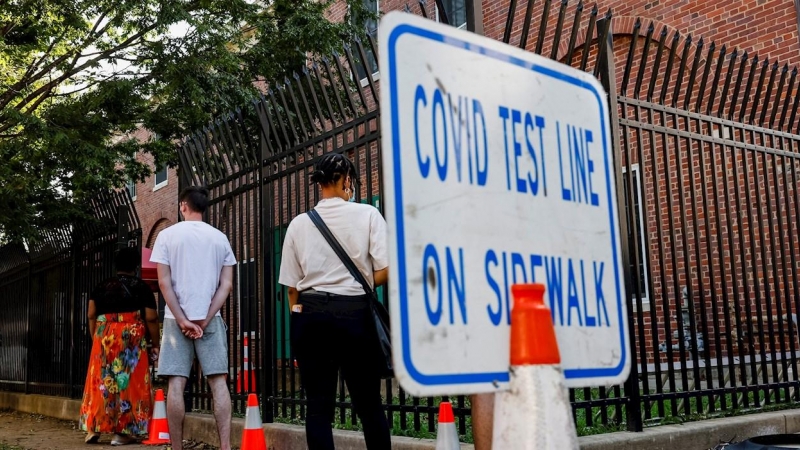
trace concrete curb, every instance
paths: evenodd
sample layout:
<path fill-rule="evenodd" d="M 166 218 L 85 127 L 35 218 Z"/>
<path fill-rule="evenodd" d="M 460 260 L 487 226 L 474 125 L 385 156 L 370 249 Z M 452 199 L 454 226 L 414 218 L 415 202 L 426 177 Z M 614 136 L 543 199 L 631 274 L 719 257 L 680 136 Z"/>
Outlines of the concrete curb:
<path fill-rule="evenodd" d="M 649 450 L 707 450 L 722 442 L 739 441 L 758 435 L 800 432 L 800 409 L 771 412 L 687 423 L 679 425 L 667 425 L 649 428 L 640 433 L 619 432 L 580 437 L 579 442 L 582 450 L 635 450 L 645 448 Z M 27 395 L 9 392 L 0 392 L 0 409 L 13 409 L 21 412 L 37 414 L 64 420 L 76 421 L 79 415 L 80 400 L 37 395 Z M 305 432 L 302 426 L 279 424 L 263 424 L 269 448 L 284 450 L 306 449 Z M 188 413 L 184 425 L 184 438 L 219 445 L 213 415 Z M 340 450 L 361 450 L 366 449 L 361 432 L 334 430 L 335 447 Z M 435 450 L 435 444 L 433 440 L 394 436 L 391 447 L 395 450 Z M 239 446 L 244 424 L 244 419 L 234 418 L 232 422 L 233 446 Z M 473 450 L 473 445 L 462 443 L 461 450 Z"/>
<path fill-rule="evenodd" d="M 581 450 L 636 450 L 645 448 L 649 450 L 673 450 L 677 449 L 698 450 L 708 450 L 724 442 L 738 442 L 756 436 L 772 434 L 793 433 L 800 432 L 800 410 L 788 410 L 706 420 L 675 425 L 665 425 L 648 428 L 641 432 L 619 432 L 589 436 L 579 438 Z"/>
<path fill-rule="evenodd" d="M 26 413 L 37 414 L 64 420 L 76 420 L 79 418 L 81 401 L 61 397 L 57 397 L 38 395 L 26 395 L 17 393 L 0 391 L 0 409 L 10 409 Z"/>

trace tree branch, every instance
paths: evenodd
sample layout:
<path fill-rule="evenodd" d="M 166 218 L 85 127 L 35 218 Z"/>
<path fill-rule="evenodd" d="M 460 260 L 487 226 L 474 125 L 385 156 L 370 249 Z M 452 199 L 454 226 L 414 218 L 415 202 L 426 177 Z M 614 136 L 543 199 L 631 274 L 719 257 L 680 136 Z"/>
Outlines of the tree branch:
<path fill-rule="evenodd" d="M 93 87 L 103 82 L 110 80 L 110 79 L 120 75 L 124 72 L 122 71 L 117 71 L 101 79 L 98 79 L 83 87 L 72 91 L 58 94 L 52 94 L 48 97 L 63 97 L 68 96 L 84 91 Z M 28 111 L 25 112 L 28 113 Z"/>
<path fill-rule="evenodd" d="M 53 40 L 44 53 L 39 59 L 35 58 L 29 66 L 20 81 L 26 80 L 37 67 L 50 56 L 50 54 L 55 47 L 57 43 L 59 43 L 67 33 L 66 28 L 57 38 Z"/>
<path fill-rule="evenodd" d="M 93 27 L 90 31 L 88 36 L 91 37 L 96 31 L 98 27 L 103 20 L 112 9 L 113 8 L 108 8 L 107 10 L 103 11 L 99 17 L 98 18 Z M 104 29 L 98 36 L 104 32 L 107 27 L 107 25 Z M 113 21 L 109 21 L 109 25 L 111 22 Z"/>
<path fill-rule="evenodd" d="M 115 60 L 126 61 L 131 63 L 138 63 L 139 61 L 139 59 L 129 58 L 128 58 L 120 56 L 114 58 Z M 133 66 L 133 64 L 131 64 L 131 65 L 127 67 L 129 68 Z"/>
<path fill-rule="evenodd" d="M 8 88 L 4 94 L 0 98 L 0 110 L 4 109 L 23 88 L 41 78 L 62 62 L 66 60 L 72 55 L 69 51 L 55 60 L 39 71 L 36 75 L 25 78 L 24 77 L 16 83 Z"/>
<path fill-rule="evenodd" d="M 80 50 L 76 52 L 73 59 L 69 65 L 70 69 L 68 70 L 72 71 L 80 58 L 86 56 L 82 54 L 82 50 L 87 48 L 96 42 L 98 38 L 106 32 L 113 22 L 111 19 L 103 28 L 98 31 L 97 28 L 103 18 L 99 18 L 94 25 L 92 29 L 89 33 L 86 39 L 80 47 Z M 101 55 L 105 52 L 100 52 L 99 55 Z M 102 14 L 105 15 L 106 11 Z"/>
<path fill-rule="evenodd" d="M 28 108 L 27 107 L 26 111 L 23 113 L 27 115 L 29 114 L 37 108 L 43 102 L 48 98 L 52 97 L 52 89 L 51 89 L 39 97 L 40 98 Z"/>
<path fill-rule="evenodd" d="M 82 53 L 77 59 L 90 57 L 104 54 L 107 51 L 103 50 L 105 51 L 99 51 L 88 53 Z M 147 41 L 142 40 L 142 41 L 137 42 L 132 44 L 127 47 L 126 46 L 126 50 L 131 50 L 139 46 L 144 45 Z"/>
<path fill-rule="evenodd" d="M 103 34 L 107 31 L 113 21 L 109 21 L 103 28 L 98 31 L 97 27 L 111 9 L 103 12 L 103 13 L 97 21 L 88 35 L 86 40 L 79 47 L 67 52 L 46 66 L 34 75 L 27 77 L 23 76 L 19 81 L 7 89 L 5 93 L 0 98 L 0 110 L 6 107 L 13 99 L 18 92 L 25 87 L 42 78 L 60 64 L 74 55 L 74 59 L 70 64 L 70 72 L 81 56 L 81 50 L 86 48 L 91 45 Z M 145 33 L 155 28 L 154 23 Z"/>
<path fill-rule="evenodd" d="M 0 37 L 5 37 L 10 31 L 14 29 L 16 23 L 12 22 L 8 22 L 1 30 L 0 28 Z"/>
<path fill-rule="evenodd" d="M 129 47 L 135 41 L 154 29 L 157 24 L 153 24 L 148 27 L 144 28 L 115 47 L 104 52 L 100 55 L 76 67 L 73 65 L 77 62 L 77 58 L 73 60 L 72 67 L 63 73 L 62 75 L 42 86 L 15 105 L 13 108 L 19 111 L 26 109 L 25 113 L 30 114 L 35 109 L 26 108 L 27 105 L 36 99 L 41 95 L 51 90 L 60 83 L 78 73 L 84 69 L 102 60 L 107 59 L 111 55 L 121 50 Z M 0 127 L 0 132 L 4 131 L 3 127 Z M 0 109 L 6 105 L 0 104 Z M 5 122 L 0 117 L 0 123 Z M 37 102 L 37 105 L 42 102 Z"/>

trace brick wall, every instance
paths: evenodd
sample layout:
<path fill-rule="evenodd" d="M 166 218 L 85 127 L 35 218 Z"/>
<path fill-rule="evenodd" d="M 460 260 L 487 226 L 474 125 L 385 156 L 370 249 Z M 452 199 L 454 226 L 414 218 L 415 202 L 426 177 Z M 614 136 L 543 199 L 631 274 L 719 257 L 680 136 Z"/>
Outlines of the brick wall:
<path fill-rule="evenodd" d="M 641 18 L 646 25 L 651 21 L 656 22 L 656 33 L 665 25 L 672 32 L 678 30 L 682 35 L 691 34 L 697 38 L 702 36 L 708 41 L 713 41 L 753 53 L 757 52 L 760 56 L 790 64 L 797 64 L 800 60 L 797 17 L 793 2 L 772 0 L 734 0 L 723 2 L 674 0 L 646 0 L 632 1 L 618 0 L 600 1 L 596 3 L 601 14 L 611 9 L 616 20 Z M 502 39 L 510 1 L 506 0 L 483 0 L 485 36 L 495 39 Z M 517 6 L 513 31 L 510 43 L 515 45 L 519 43 L 522 32 L 522 24 L 528 2 L 520 1 Z M 532 32 L 538 32 L 538 23 L 544 2 L 537 2 L 534 9 Z M 550 21 L 555 22 L 560 2 L 552 2 Z M 615 27 L 615 33 L 630 34 L 630 27 Z M 568 16 L 575 10 L 577 2 L 569 1 Z M 528 48 L 532 50 L 535 39 L 528 38 Z M 594 4 L 588 2 L 584 16 Z"/>
<path fill-rule="evenodd" d="M 602 0 L 595 3 L 601 14 L 611 8 L 616 18 L 641 18 L 647 23 L 655 20 L 657 32 L 665 25 L 672 31 L 678 30 L 683 34 L 690 34 L 753 53 L 757 52 L 760 56 L 790 64 L 797 64 L 800 60 L 800 42 L 798 38 L 797 14 L 793 2 L 774 0 L 732 0 L 723 2 L 709 1 L 666 0 Z M 481 0 L 483 15 L 484 34 L 493 39 L 502 40 L 511 0 Z M 419 2 L 402 0 L 379 0 L 379 8 L 382 13 L 403 9 L 408 4 L 413 14 L 420 14 Z M 518 45 L 522 31 L 522 24 L 528 3 L 523 0 L 518 2 L 510 44 Z M 330 20 L 342 20 L 346 12 L 346 2 L 341 0 L 332 6 L 328 14 Z M 544 2 L 540 0 L 534 4 L 532 33 L 536 33 L 539 28 L 538 23 Z M 560 2 L 552 1 L 550 21 L 555 22 Z M 434 0 L 426 1 L 429 17 L 435 17 Z M 567 14 L 571 17 L 578 1 L 570 0 Z M 630 29 L 615 29 L 616 33 L 630 33 Z M 588 2 L 583 17 L 595 4 Z M 535 42 L 534 35 L 528 42 L 531 50 Z"/>
<path fill-rule="evenodd" d="M 151 176 L 144 181 L 136 183 L 136 196 L 134 204 L 142 226 L 142 236 L 143 246 L 152 248 L 157 230 L 163 229 L 165 224 L 170 225 L 178 222 L 178 177 L 176 169 L 169 167 L 167 177 L 167 184 L 155 190 L 155 175 Z M 155 166 L 152 155 L 139 153 L 136 160 L 146 163 L 155 171 Z M 150 139 L 151 135 L 147 130 L 140 129 L 131 136 L 133 138 L 143 141 Z"/>

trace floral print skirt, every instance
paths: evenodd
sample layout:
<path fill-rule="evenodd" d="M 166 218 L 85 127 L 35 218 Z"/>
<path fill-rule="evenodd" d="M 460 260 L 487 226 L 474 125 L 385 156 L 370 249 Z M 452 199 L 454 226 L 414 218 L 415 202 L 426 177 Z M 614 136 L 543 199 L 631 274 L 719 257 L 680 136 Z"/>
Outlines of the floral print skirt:
<path fill-rule="evenodd" d="M 93 339 L 93 343 L 85 385 L 79 421 L 80 429 L 87 432 L 104 433 L 113 433 L 135 437 L 146 437 L 152 410 L 151 383 L 149 372 L 150 365 L 146 349 L 145 328 L 139 312 L 102 314 L 97 318 L 97 329 Z"/>

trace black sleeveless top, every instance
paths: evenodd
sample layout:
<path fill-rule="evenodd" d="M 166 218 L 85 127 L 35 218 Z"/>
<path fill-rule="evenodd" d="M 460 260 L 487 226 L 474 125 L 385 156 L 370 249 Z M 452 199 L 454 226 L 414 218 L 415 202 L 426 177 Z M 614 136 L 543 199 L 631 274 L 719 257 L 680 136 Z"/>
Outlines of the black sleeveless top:
<path fill-rule="evenodd" d="M 146 283 L 136 276 L 118 275 L 107 279 L 102 282 L 92 291 L 90 299 L 94 301 L 97 315 L 113 313 L 121 313 L 141 311 L 145 308 L 157 309 L 157 306 L 154 294 Z"/>

